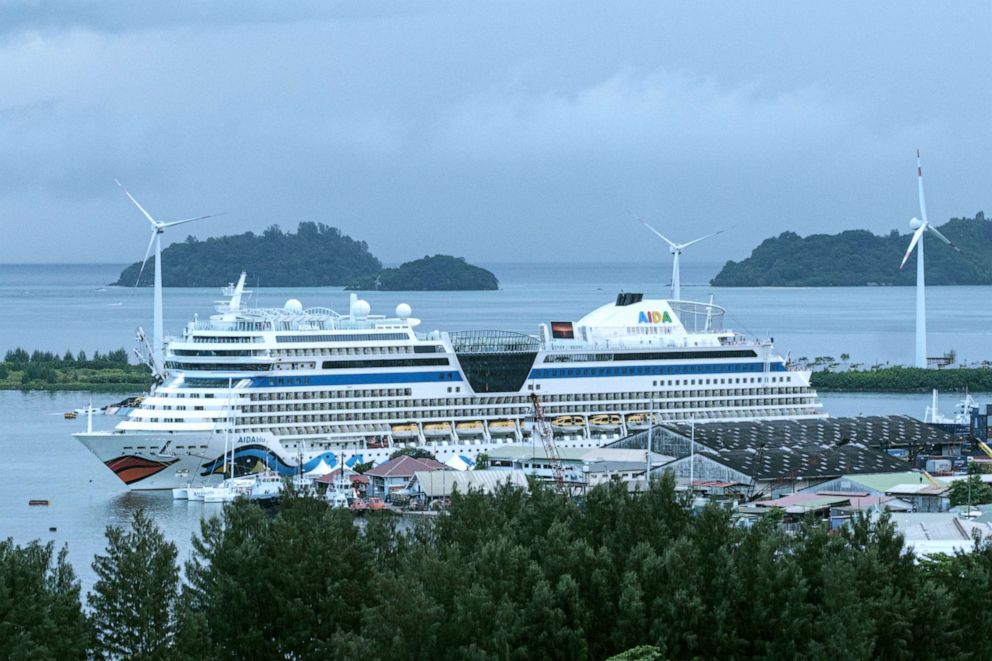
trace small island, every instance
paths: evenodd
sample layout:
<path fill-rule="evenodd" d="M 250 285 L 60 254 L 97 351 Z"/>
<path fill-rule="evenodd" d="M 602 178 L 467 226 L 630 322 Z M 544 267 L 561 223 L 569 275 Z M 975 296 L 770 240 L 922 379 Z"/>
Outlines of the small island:
<path fill-rule="evenodd" d="M 250 232 L 201 240 L 189 235 L 185 241 L 170 245 L 163 250 L 162 279 L 166 287 L 213 287 L 236 280 L 241 271 L 247 271 L 249 283 L 257 287 L 301 287 L 346 286 L 350 289 L 406 291 L 455 290 L 498 290 L 498 281 L 490 271 L 465 263 L 464 259 L 440 254 L 409 262 L 397 268 L 384 268 L 378 258 L 371 254 L 366 243 L 349 237 L 336 228 L 313 222 L 301 222 L 295 233 L 283 231 L 275 224 L 259 235 Z M 141 270 L 141 262 L 134 262 L 122 271 L 114 286 L 153 286 L 154 256 Z"/>
<path fill-rule="evenodd" d="M 793 232 L 785 232 L 777 237 L 767 239 L 754 249 L 750 257 L 739 262 L 729 261 L 711 281 L 712 286 L 729 287 L 805 287 L 915 285 L 915 257 L 901 271 L 899 266 L 911 238 L 911 234 L 901 234 L 895 230 L 883 236 L 864 230 L 849 230 L 834 235 L 818 234 L 802 237 Z M 992 224 L 980 211 L 975 218 L 954 218 L 936 228 L 959 247 L 960 254 L 928 232 L 925 240 L 926 277 L 928 285 L 992 285 Z"/>
<path fill-rule="evenodd" d="M 148 366 L 129 363 L 128 351 L 122 348 L 104 353 L 97 351 L 90 356 L 82 351 L 75 353 L 68 351 L 62 356 L 46 351 L 35 351 L 30 353 L 20 347 L 7 351 L 0 363 L 0 390 L 27 390 L 111 392 L 146 392 L 154 380 Z"/>
<path fill-rule="evenodd" d="M 434 255 L 402 264 L 396 268 L 386 268 L 376 275 L 355 280 L 347 288 L 351 290 L 411 291 L 482 290 L 498 290 L 498 280 L 490 271 L 467 263 L 464 259 L 445 255 Z"/>

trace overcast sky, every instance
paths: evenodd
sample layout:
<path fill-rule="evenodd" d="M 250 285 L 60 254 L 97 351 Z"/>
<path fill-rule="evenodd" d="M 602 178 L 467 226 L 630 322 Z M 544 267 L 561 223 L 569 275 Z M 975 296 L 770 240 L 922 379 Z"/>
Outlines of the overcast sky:
<path fill-rule="evenodd" d="M 992 209 L 992 39 L 992 2 L 545 2 L 409 0 L 402 2 L 177 2 L 0 0 L 0 262 L 128 262 L 142 258 L 149 230 L 112 181 L 119 177 L 150 211 L 164 220 L 226 210 L 230 215 L 177 229 L 169 240 L 233 233 L 312 220 L 340 227 L 389 263 L 442 251 L 480 262 L 553 260 L 648 261 L 665 249 L 629 216 L 633 210 L 678 241 L 730 226 L 734 229 L 696 249 L 699 260 L 741 259 L 764 237 L 789 229 L 804 234 L 854 228 L 908 231 L 908 219 L 917 213 L 914 149 L 922 149 L 931 222 Z"/>

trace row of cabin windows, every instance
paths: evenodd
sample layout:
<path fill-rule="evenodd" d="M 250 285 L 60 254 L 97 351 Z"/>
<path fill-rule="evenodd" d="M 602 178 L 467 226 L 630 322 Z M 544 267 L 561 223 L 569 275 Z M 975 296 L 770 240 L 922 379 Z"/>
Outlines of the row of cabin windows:
<path fill-rule="evenodd" d="M 331 413 L 296 415 L 276 415 L 262 414 L 241 416 L 238 426 L 279 425 L 298 423 L 336 422 L 353 424 L 365 421 L 385 421 L 400 423 L 411 420 L 446 421 L 458 418 L 465 419 L 504 417 L 520 418 L 530 415 L 530 409 L 526 407 L 506 407 L 484 410 L 442 409 L 426 412 L 422 410 L 412 410 L 383 413 L 375 412 L 364 415 L 361 420 L 356 420 L 353 414 L 341 414 Z M 655 413 L 665 419 L 676 419 L 687 412 L 713 411 L 720 414 L 765 415 L 786 415 L 807 414 L 816 412 L 812 402 L 797 397 L 784 400 L 758 399 L 739 401 L 715 400 L 688 403 L 678 406 L 667 406 L 657 409 Z M 620 412 L 627 409 L 617 406 L 600 407 L 592 406 L 574 406 L 557 413 L 596 415 L 600 413 Z"/>
<path fill-rule="evenodd" d="M 309 404 L 248 406 L 243 409 L 243 414 L 300 413 L 313 412 L 322 415 L 333 415 L 339 411 L 363 411 L 370 416 L 379 415 L 391 418 L 430 416 L 438 417 L 467 416 L 488 416 L 506 414 L 529 414 L 531 406 L 501 407 L 494 405 L 475 408 L 462 406 L 455 408 L 440 408 L 444 406 L 457 406 L 458 402 L 443 402 L 426 407 L 411 408 L 411 402 L 387 401 L 340 403 L 329 409 L 323 409 Z M 798 397 L 776 396 L 761 398 L 735 399 L 706 399 L 656 402 L 653 407 L 657 410 L 692 409 L 718 407 L 749 406 L 798 406 L 815 404 L 812 397 Z M 546 411 L 561 414 L 571 412 L 628 412 L 635 408 L 650 409 L 642 401 L 639 406 L 629 402 L 608 404 L 550 404 L 545 406 Z M 377 414 L 376 409 L 398 409 Z"/>
<path fill-rule="evenodd" d="M 748 396 L 752 397 L 766 395 L 779 396 L 789 394 L 812 394 L 806 387 L 767 388 L 747 388 L 651 391 L 557 395 L 544 395 L 541 402 L 548 403 L 561 402 L 570 403 L 582 401 L 613 401 L 682 399 L 690 397 L 739 396 Z M 392 397 L 411 397 L 411 389 L 381 389 L 377 390 L 339 390 L 256 393 L 250 393 L 250 401 L 298 401 L 313 400 L 326 401 L 334 399 L 362 399 Z M 464 396 L 466 397 L 417 399 L 405 405 L 422 406 L 456 405 L 531 404 L 526 396 Z"/>

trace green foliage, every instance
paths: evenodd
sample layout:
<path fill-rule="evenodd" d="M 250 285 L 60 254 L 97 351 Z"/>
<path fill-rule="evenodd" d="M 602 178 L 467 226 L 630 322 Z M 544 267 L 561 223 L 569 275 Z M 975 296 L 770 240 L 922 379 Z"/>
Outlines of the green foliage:
<path fill-rule="evenodd" d="M 950 488 L 949 495 L 951 506 L 966 505 L 970 504 L 975 505 L 992 503 L 992 485 L 986 483 L 982 481 L 980 475 L 974 474 L 963 480 L 958 480 L 953 483 Z"/>
<path fill-rule="evenodd" d="M 358 474 L 363 474 L 370 470 L 374 467 L 374 462 L 370 461 L 368 462 L 360 463 L 356 463 L 352 468 L 353 471 Z"/>
<path fill-rule="evenodd" d="M 464 259 L 445 255 L 434 255 L 402 264 L 399 268 L 386 268 L 376 275 L 355 279 L 347 288 L 358 290 L 416 291 L 469 290 L 498 290 L 498 280 L 490 271 L 467 263 Z"/>
<path fill-rule="evenodd" d="M 494 496 L 455 493 L 445 515 L 400 529 L 392 517 L 367 517 L 357 526 L 351 512 L 331 509 L 315 498 L 288 492 L 273 513 L 240 499 L 200 525 L 178 600 L 175 553 L 143 515 L 136 515 L 130 533 L 108 528 L 108 554 L 97 559 L 99 580 L 90 599 L 99 644 L 88 648 L 91 657 L 243 659 L 627 659 L 699 658 L 836 659 L 988 658 L 987 632 L 992 626 L 992 541 L 976 542 L 973 552 L 920 560 L 907 550 L 887 515 L 858 514 L 847 527 L 833 532 L 810 516 L 795 533 L 785 533 L 775 512 L 748 529 L 735 526 L 728 512 L 712 505 L 692 515 L 667 476 L 642 493 L 629 493 L 623 484 L 600 485 L 576 503 L 536 484 L 531 494 L 505 487 Z M 51 546 L 16 549 L 0 543 L 0 651 L 12 658 L 80 658 L 91 637 L 81 624 L 77 588 L 68 568 L 50 570 Z"/>
<path fill-rule="evenodd" d="M 122 348 L 105 353 L 96 350 L 90 360 L 82 350 L 75 357 L 69 350 L 62 355 L 47 351 L 35 351 L 29 354 L 25 349 L 17 348 L 6 352 L 4 359 L 0 364 L 0 388 L 14 388 L 56 390 L 120 390 L 143 389 L 151 383 L 151 374 L 147 366 L 130 364 L 126 350 Z"/>
<path fill-rule="evenodd" d="M 300 222 L 295 234 L 281 231 L 277 226 L 271 226 L 260 236 L 248 232 L 238 235 L 209 238 L 203 241 L 188 237 L 184 242 L 172 244 L 163 250 L 162 278 L 164 286 L 183 287 L 219 286 L 237 279 L 241 271 L 250 266 L 250 281 L 269 287 L 308 286 L 341 286 L 361 277 L 375 275 L 382 265 L 369 251 L 366 242 L 357 241 L 322 223 Z M 136 284 L 141 265 L 137 262 L 123 270 L 115 285 L 132 287 Z M 153 285 L 154 263 L 153 257 L 146 265 L 139 284 L 147 287 Z"/>
<path fill-rule="evenodd" d="M 179 580 L 176 545 L 166 541 L 162 533 L 141 509 L 134 513 L 129 530 L 111 526 L 106 529 L 107 544 L 106 555 L 97 555 L 92 566 L 98 578 L 88 599 L 92 612 L 90 618 L 97 637 L 96 650 L 99 656 L 106 658 L 163 659 L 169 657 L 176 642 L 178 622 L 177 607 Z"/>
<path fill-rule="evenodd" d="M 12 539 L 0 540 L 0 659 L 85 659 L 92 642 L 91 633 L 81 607 L 79 585 L 67 560 L 64 548 L 56 556 L 52 542 L 45 545 L 35 542 L 23 547 L 15 545 Z"/>
<path fill-rule="evenodd" d="M 910 367 L 889 367 L 862 371 L 858 370 L 838 371 L 820 370 L 812 373 L 811 383 L 812 387 L 823 390 L 867 392 L 929 392 L 935 388 L 944 391 L 962 391 L 966 389 L 981 392 L 992 390 L 992 368 L 959 368 L 938 370 Z"/>
<path fill-rule="evenodd" d="M 408 456 L 419 459 L 436 459 L 435 455 L 429 451 L 423 448 L 401 448 L 401 449 L 394 451 L 389 458 L 391 460 L 401 456 Z"/>
<path fill-rule="evenodd" d="M 899 266 L 910 241 L 911 234 L 900 235 L 896 230 L 882 237 L 865 230 L 848 230 L 835 235 L 814 234 L 803 238 L 793 232 L 785 232 L 777 237 L 767 239 L 753 250 L 751 256 L 740 262 L 728 261 L 711 283 L 716 286 L 816 286 L 915 285 L 915 256 L 901 271 Z M 969 285 L 992 284 L 992 223 L 980 215 L 974 219 L 953 218 L 938 229 L 961 248 L 960 254 L 930 234 L 926 239 L 925 261 L 927 285 Z"/>

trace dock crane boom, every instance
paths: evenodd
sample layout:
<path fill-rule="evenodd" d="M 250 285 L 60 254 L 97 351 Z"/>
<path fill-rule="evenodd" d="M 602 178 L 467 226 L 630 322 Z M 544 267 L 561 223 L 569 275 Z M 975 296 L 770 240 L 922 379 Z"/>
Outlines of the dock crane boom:
<path fill-rule="evenodd" d="M 564 495 L 568 495 L 568 489 L 565 483 L 564 469 L 557 446 L 554 440 L 553 432 L 550 424 L 544 415 L 537 393 L 531 393 L 530 398 L 535 417 L 534 429 L 532 433 L 537 433 L 541 439 L 547 456 L 550 462 L 554 480 L 557 491 Z"/>

